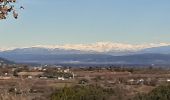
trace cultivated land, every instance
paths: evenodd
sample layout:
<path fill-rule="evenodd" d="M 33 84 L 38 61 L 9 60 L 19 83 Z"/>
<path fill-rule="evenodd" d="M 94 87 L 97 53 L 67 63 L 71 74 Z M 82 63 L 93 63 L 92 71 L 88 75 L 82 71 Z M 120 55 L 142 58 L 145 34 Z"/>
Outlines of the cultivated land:
<path fill-rule="evenodd" d="M 104 100 L 133 100 L 139 94 L 145 94 L 149 93 L 153 90 L 159 86 L 164 85 L 170 84 L 170 70 L 163 68 L 155 68 L 151 67 L 145 68 L 131 68 L 111 66 L 105 67 L 67 67 L 46 65 L 44 66 L 36 66 L 36 67 L 24 65 L 10 65 L 4 64 L 6 65 L 1 65 L 0 70 L 0 100 L 73 100 L 69 98 L 69 93 L 72 93 L 72 95 L 75 95 L 74 100 L 83 100 L 87 100 L 86 96 L 89 96 L 89 100 L 96 100 L 94 99 L 90 99 L 90 95 L 94 93 L 87 90 L 92 86 L 96 90 L 93 97 L 97 97 L 95 93 L 101 93 L 103 96 Z M 63 91 L 69 90 L 71 92 L 65 92 L 67 98 L 58 98 L 63 95 L 57 96 L 61 93 L 62 94 L 61 89 L 65 89 Z M 74 89 L 77 91 L 83 90 L 82 94 L 77 94 L 73 91 Z M 75 99 L 77 96 L 82 98 Z M 85 94 L 88 91 L 89 95 Z M 107 98 L 104 97 L 107 96 Z"/>

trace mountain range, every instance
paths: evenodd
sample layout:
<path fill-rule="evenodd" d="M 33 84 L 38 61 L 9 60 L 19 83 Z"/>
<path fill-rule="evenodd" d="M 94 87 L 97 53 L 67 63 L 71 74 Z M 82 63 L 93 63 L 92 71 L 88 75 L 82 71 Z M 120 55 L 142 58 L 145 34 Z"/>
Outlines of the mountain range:
<path fill-rule="evenodd" d="M 15 63 L 6 59 L 0 57 L 0 66 L 3 64 L 15 64 Z"/>
<path fill-rule="evenodd" d="M 48 64 L 57 64 L 61 63 L 76 64 L 82 64 L 80 63 L 89 64 L 170 64 L 170 45 L 166 43 L 153 44 L 141 45 L 119 44 L 121 43 L 101 43 L 100 41 L 100 43 L 85 45 L 80 44 L 76 45 L 72 45 L 42 46 L 36 46 L 24 48 L 17 48 L 10 50 L 4 50 L 0 52 L 0 57 L 2 57 L 18 63 L 29 63 Z"/>

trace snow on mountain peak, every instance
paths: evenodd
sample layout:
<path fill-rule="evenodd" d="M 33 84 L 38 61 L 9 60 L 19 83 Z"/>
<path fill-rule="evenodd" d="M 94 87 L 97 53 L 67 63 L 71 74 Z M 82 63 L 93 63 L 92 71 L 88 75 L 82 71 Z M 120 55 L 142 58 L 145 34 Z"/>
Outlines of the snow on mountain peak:
<path fill-rule="evenodd" d="M 117 52 L 122 51 L 137 51 L 142 49 L 155 47 L 166 46 L 170 45 L 170 43 L 158 43 L 142 44 L 132 44 L 122 43 L 106 42 L 95 42 L 97 43 L 85 44 L 72 44 L 56 45 L 39 45 L 28 47 L 18 47 L 8 48 L 0 49 L 0 51 L 12 50 L 14 49 L 21 48 L 19 49 L 28 48 L 38 48 L 53 49 L 58 49 L 73 50 L 89 51 L 101 52 L 105 52 L 114 51 L 114 52 L 119 51 Z"/>
<path fill-rule="evenodd" d="M 37 45 L 32 47 L 39 47 L 51 49 L 55 49 L 57 48 L 69 50 L 72 49 L 76 50 L 89 51 L 105 52 L 114 51 L 135 51 L 147 48 L 155 47 L 166 46 L 170 45 L 170 43 L 158 43 L 142 44 L 129 44 L 121 43 L 105 42 L 96 42 L 98 43 L 84 44 L 72 44 L 56 45 Z"/>

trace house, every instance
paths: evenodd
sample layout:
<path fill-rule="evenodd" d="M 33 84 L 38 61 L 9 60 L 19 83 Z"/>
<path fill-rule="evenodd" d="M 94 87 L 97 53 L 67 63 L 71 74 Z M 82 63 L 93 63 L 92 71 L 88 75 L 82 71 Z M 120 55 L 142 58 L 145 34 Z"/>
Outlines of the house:
<path fill-rule="evenodd" d="M 139 79 L 138 81 L 137 79 L 137 84 L 144 84 L 144 79 Z"/>
<path fill-rule="evenodd" d="M 29 79 L 32 79 L 32 76 L 28 76 Z"/>
<path fill-rule="evenodd" d="M 46 79 L 48 78 L 44 76 L 42 76 L 38 78 L 42 79 Z"/>
<path fill-rule="evenodd" d="M 65 78 L 63 77 L 58 77 L 58 80 L 65 80 Z"/>
<path fill-rule="evenodd" d="M 170 82 L 170 79 L 165 80 L 168 82 Z"/>
<path fill-rule="evenodd" d="M 127 79 L 127 84 L 134 85 L 132 84 L 136 84 L 136 80 L 134 79 L 129 79 L 128 81 Z"/>
<path fill-rule="evenodd" d="M 64 73 L 68 73 L 70 70 L 69 69 L 65 69 L 64 72 Z"/>
<path fill-rule="evenodd" d="M 43 68 L 41 67 L 34 67 L 34 70 L 42 71 Z"/>

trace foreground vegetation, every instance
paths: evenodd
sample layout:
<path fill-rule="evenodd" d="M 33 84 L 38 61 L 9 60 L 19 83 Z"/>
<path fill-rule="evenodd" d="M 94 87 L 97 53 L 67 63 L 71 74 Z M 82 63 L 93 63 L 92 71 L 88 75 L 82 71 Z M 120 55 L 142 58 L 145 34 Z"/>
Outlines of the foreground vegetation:
<path fill-rule="evenodd" d="M 94 86 L 90 85 L 92 86 L 81 86 L 69 87 L 65 87 L 62 89 L 58 90 L 51 96 L 51 100 L 170 100 L 170 85 L 163 85 L 158 87 L 154 89 L 150 92 L 146 94 L 138 94 L 132 98 L 126 98 L 118 97 L 117 93 L 115 92 L 119 92 L 121 94 L 118 96 L 122 96 L 121 93 L 123 93 L 123 89 L 121 92 L 115 88 L 109 88 L 105 89 L 99 86 Z M 113 98 L 116 97 L 117 95 L 117 98 Z"/>
<path fill-rule="evenodd" d="M 135 97 L 134 100 L 170 100 L 170 85 L 162 85 L 164 86 L 160 86 L 151 91 L 150 93 L 146 94 L 140 94 Z"/>
<path fill-rule="evenodd" d="M 57 91 L 52 96 L 52 100 L 108 100 L 111 95 L 115 93 L 116 92 L 112 89 L 105 89 L 99 86 L 94 86 L 90 85 L 92 86 L 82 86 L 68 87 L 70 88 L 66 87 Z"/>

